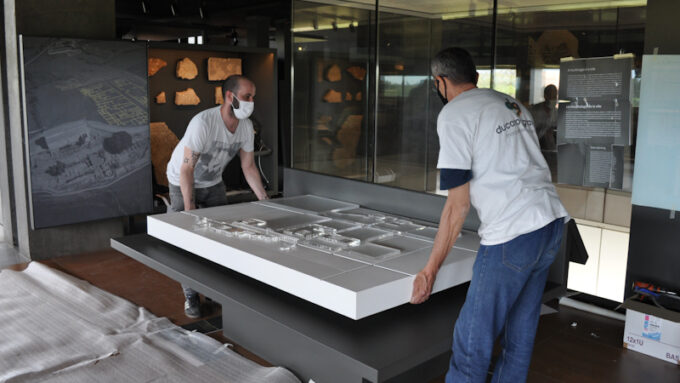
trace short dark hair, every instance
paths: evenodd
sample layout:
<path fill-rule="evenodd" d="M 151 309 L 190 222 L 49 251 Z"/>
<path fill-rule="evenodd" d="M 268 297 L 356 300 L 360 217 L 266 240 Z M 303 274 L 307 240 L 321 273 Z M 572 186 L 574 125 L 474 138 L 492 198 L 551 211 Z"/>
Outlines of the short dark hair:
<path fill-rule="evenodd" d="M 253 82 L 245 76 L 241 75 L 231 75 L 226 79 L 222 82 L 222 88 L 223 96 L 226 97 L 226 91 L 228 90 L 232 92 L 233 94 L 237 94 L 240 88 L 241 82 L 243 80 Z"/>
<path fill-rule="evenodd" d="M 556 86 L 553 84 L 548 84 L 544 89 L 544 98 L 547 102 L 548 99 L 553 99 L 557 98 L 558 94 L 558 90 Z"/>
<path fill-rule="evenodd" d="M 471 83 L 475 84 L 477 79 L 477 74 L 476 67 L 471 56 L 465 49 L 457 47 L 451 47 L 442 50 L 435 55 L 431 62 L 431 70 L 433 75 L 446 77 L 455 84 Z"/>

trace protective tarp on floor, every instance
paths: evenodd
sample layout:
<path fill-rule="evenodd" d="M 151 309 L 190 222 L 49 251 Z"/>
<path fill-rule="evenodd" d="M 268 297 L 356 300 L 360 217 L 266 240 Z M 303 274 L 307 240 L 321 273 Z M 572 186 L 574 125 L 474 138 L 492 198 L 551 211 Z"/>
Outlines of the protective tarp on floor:
<path fill-rule="evenodd" d="M 4 270 L 0 272 L 0 382 L 18 382 L 22 381 L 41 382 L 177 382 L 300 383 L 290 371 L 280 367 L 263 367 L 237 354 L 221 343 L 205 335 L 188 331 L 176 326 L 165 318 L 158 318 L 144 309 L 80 280 L 33 261 L 23 272 Z"/>

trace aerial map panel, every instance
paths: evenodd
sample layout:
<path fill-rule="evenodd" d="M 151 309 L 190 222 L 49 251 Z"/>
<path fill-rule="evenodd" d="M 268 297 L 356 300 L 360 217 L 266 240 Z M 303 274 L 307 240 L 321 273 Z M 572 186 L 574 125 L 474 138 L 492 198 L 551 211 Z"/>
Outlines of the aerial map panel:
<path fill-rule="evenodd" d="M 25 101 L 31 206 L 33 228 L 41 228 L 113 217 L 147 213 L 152 210 L 152 188 L 147 91 L 146 45 L 120 41 L 104 41 L 58 38 L 43 38 L 23 37 L 23 72 L 25 84 Z"/>

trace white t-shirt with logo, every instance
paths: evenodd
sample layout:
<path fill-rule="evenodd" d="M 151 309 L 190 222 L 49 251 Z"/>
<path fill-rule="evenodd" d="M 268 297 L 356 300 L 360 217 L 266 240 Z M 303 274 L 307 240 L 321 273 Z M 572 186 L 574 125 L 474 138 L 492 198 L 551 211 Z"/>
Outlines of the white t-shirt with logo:
<path fill-rule="evenodd" d="M 222 180 L 222 174 L 225 167 L 242 149 L 247 152 L 252 152 L 254 148 L 254 132 L 252 122 L 248 119 L 240 120 L 236 130 L 233 134 L 228 131 L 220 113 L 220 106 L 202 111 L 192 118 L 183 137 L 173 151 L 171 158 L 168 164 L 166 174 L 169 182 L 176 186 L 180 186 L 180 170 L 184 154 L 184 148 L 187 147 L 194 152 L 201 153 L 194 170 L 194 188 L 204 188 L 216 185 Z"/>
<path fill-rule="evenodd" d="M 503 243 L 538 229 L 559 218 L 568 216 L 551 182 L 549 168 L 541 153 L 532 117 L 525 107 L 511 97 L 493 90 L 475 88 L 464 92 L 445 105 L 438 117 L 437 128 L 440 144 L 438 168 L 471 170 L 470 193 L 471 203 L 477 211 L 481 222 L 478 232 L 485 246 Z"/>

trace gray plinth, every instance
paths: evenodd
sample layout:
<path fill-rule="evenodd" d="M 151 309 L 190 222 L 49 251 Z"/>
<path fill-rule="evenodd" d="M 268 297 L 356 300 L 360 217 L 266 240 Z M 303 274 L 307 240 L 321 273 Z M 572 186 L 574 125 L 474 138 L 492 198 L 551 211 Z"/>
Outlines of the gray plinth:
<path fill-rule="evenodd" d="M 225 268 L 145 234 L 111 240 L 112 247 L 175 280 L 192 287 L 222 304 L 224 335 L 274 364 L 287 367 L 305 382 L 311 379 L 317 382 L 374 382 L 425 381 L 443 374 L 447 367 L 454 324 L 464 300 L 467 284 L 453 288 L 435 295 L 423 305 L 403 305 L 359 321 L 352 320 Z"/>

